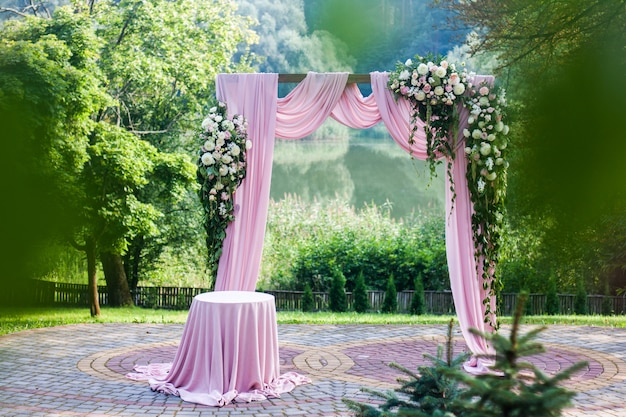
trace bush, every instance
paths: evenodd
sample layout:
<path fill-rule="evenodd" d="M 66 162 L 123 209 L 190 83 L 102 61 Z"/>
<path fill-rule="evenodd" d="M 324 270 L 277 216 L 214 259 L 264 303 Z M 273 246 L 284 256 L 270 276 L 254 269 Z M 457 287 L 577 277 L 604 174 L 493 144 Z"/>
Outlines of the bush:
<path fill-rule="evenodd" d="M 305 204 L 297 198 L 289 197 L 281 201 L 272 203 L 268 223 L 259 286 L 270 289 L 302 290 L 307 282 L 314 292 L 329 292 L 334 267 L 340 268 L 346 279 L 346 291 L 354 291 L 357 276 L 362 270 L 369 289 L 385 290 L 387 277 L 393 272 L 398 290 L 412 289 L 415 275 L 422 272 L 424 288 L 431 290 L 449 289 L 449 281 L 444 234 L 444 218 L 421 215 L 399 222 L 390 217 L 388 210 L 372 205 L 358 211 L 341 200 L 329 202 Z"/>
<path fill-rule="evenodd" d="M 315 303 L 310 285 L 306 284 L 304 290 L 304 291 L 301 302 L 301 308 L 303 312 L 310 312 L 314 310 L 315 308 Z"/>
<path fill-rule="evenodd" d="M 397 302 L 397 292 L 394 280 L 393 273 L 389 277 L 382 307 L 382 313 L 396 313 L 398 305 Z"/>
<path fill-rule="evenodd" d="M 553 275 L 549 281 L 548 285 L 549 285 L 546 297 L 545 312 L 549 315 L 559 315 L 560 305 L 559 300 L 557 292 L 557 286 L 556 279 Z"/>
<path fill-rule="evenodd" d="M 343 274 L 339 269 L 335 269 L 333 273 L 332 279 L 332 283 L 329 294 L 329 307 L 331 311 L 336 312 L 346 312 L 348 309 L 347 296 L 345 292 L 345 286 L 346 280 Z"/>
<path fill-rule="evenodd" d="M 578 315 L 584 315 L 588 314 L 587 293 L 584 284 L 583 280 L 579 280 L 576 287 L 576 291 L 574 303 L 574 312 Z"/>
<path fill-rule="evenodd" d="M 355 287 L 353 293 L 353 307 L 356 312 L 360 313 L 364 313 L 370 308 L 368 294 L 366 286 L 363 272 L 361 271 L 357 276 Z"/>
<path fill-rule="evenodd" d="M 424 295 L 424 291 L 421 274 L 418 274 L 414 282 L 414 290 L 413 297 L 411 301 L 410 309 L 410 313 L 414 315 L 421 315 L 425 313 L 426 309 L 426 305 Z"/>

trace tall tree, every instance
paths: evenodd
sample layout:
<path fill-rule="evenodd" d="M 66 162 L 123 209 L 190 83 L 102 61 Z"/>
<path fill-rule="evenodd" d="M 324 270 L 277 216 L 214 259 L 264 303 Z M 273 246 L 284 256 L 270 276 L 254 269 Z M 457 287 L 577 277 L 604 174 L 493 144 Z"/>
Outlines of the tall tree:
<path fill-rule="evenodd" d="M 71 228 L 75 219 L 66 205 L 67 198 L 75 192 L 75 178 L 80 175 L 87 160 L 88 135 L 94 125 L 91 115 L 105 104 L 105 96 L 95 58 L 89 51 L 95 44 L 89 21 L 65 14 L 58 17 L 72 43 L 68 42 L 50 30 L 49 21 L 31 17 L 21 21 L 5 22 L 0 40 L 0 123 L 2 127 L 0 161 L 0 192 L 4 198 L 0 208 L 2 244 L 0 251 L 2 294 L 7 296 L 6 302 L 19 301 L 9 289 L 17 287 L 28 291 L 28 285 L 23 285 L 26 278 L 32 278 L 39 250 L 60 234 Z"/>
<path fill-rule="evenodd" d="M 623 0 L 514 0 L 503 2 L 488 0 L 469 2 L 454 0 L 437 0 L 438 4 L 456 13 L 451 24 L 475 30 L 470 46 L 474 53 L 489 52 L 498 56 L 500 78 L 507 80 L 516 124 L 514 130 L 516 147 L 512 152 L 511 164 L 509 212 L 514 222 L 534 235 L 543 235 L 542 250 L 549 258 L 537 260 L 546 265 L 546 271 L 558 266 L 560 276 L 574 282 L 577 276 L 588 275 L 602 293 L 608 279 L 613 288 L 626 285 L 626 259 L 624 255 L 625 242 L 622 224 L 626 218 L 626 168 L 621 159 L 626 152 L 625 131 L 622 124 L 616 123 L 626 105 L 626 89 L 623 83 L 616 82 L 626 71 L 626 6 Z M 582 90 L 575 89 L 582 81 L 585 85 Z"/>

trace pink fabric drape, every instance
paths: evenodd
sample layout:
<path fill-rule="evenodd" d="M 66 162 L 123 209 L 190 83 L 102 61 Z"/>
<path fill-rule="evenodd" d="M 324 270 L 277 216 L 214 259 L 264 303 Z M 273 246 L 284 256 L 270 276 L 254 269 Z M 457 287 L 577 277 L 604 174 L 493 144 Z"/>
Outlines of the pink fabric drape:
<path fill-rule="evenodd" d="M 248 182 L 263 183 L 263 195 L 237 191 L 235 201 L 241 208 L 241 213 L 255 211 L 257 218 L 237 213 L 233 228 L 241 232 L 233 237 L 227 236 L 218 274 L 219 288 L 233 290 L 245 289 L 254 290 L 260 264 L 260 256 L 267 213 L 274 136 L 293 139 L 305 136 L 313 132 L 329 115 L 341 123 L 354 128 L 369 128 L 382 120 L 395 142 L 414 157 L 423 160 L 427 158 L 423 121 L 418 120 L 413 144 L 409 144 L 410 126 L 410 104 L 404 99 L 396 100 L 387 87 L 388 73 L 371 72 L 372 95 L 364 98 L 355 84 L 345 86 L 347 73 L 311 74 L 284 99 L 276 99 L 276 90 L 263 89 L 269 97 L 251 100 L 248 96 L 259 90 L 253 87 L 253 80 L 261 84 L 269 77 L 275 80 L 276 74 L 244 74 L 218 77 L 218 98 L 228 103 L 230 111 L 248 116 L 250 128 L 259 121 L 264 124 L 265 137 L 254 137 L 253 158 L 249 158 L 248 175 L 241 188 Z M 471 205 L 465 175 L 466 160 L 464 152 L 457 152 L 453 167 L 456 196 L 455 203 L 451 203 L 451 194 L 447 186 L 446 234 L 447 256 L 453 295 L 460 327 L 469 348 L 477 355 L 494 353 L 484 341 L 469 332 L 469 327 L 484 331 L 493 331 L 484 322 L 482 278 L 477 277 L 471 223 Z M 462 147 L 463 128 L 467 127 L 467 110 L 461 109 L 458 142 Z M 473 80 L 476 84 L 482 81 L 493 83 L 493 77 L 477 77 Z M 258 102 L 256 107 L 242 109 L 240 103 Z M 238 85 L 236 77 L 241 77 L 252 84 Z M 474 360 L 468 367 L 475 369 L 483 364 Z M 270 132 L 271 125 L 275 120 L 275 132 Z M 247 245 L 242 249 L 235 247 L 237 243 Z M 241 273 L 246 263 L 245 276 Z M 248 228 L 255 234 L 246 234 Z M 275 107 L 275 117 L 270 111 Z M 266 103 L 278 103 L 274 107 Z M 259 158 L 263 164 L 257 167 Z M 255 221 L 260 223 L 253 227 Z"/>

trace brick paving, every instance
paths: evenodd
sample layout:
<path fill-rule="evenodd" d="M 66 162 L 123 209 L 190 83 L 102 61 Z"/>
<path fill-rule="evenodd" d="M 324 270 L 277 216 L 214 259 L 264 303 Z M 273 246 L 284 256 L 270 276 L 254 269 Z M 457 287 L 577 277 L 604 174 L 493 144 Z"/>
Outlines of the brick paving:
<path fill-rule="evenodd" d="M 220 409 L 183 402 L 178 397 L 152 392 L 146 383 L 128 380 L 124 376 L 134 365 L 172 361 L 183 330 L 183 325 L 129 324 L 87 324 L 31 330 L 0 337 L 0 416 L 170 416 L 175 417 L 216 416 L 304 416 L 311 417 L 351 415 L 341 400 L 347 398 L 365 402 L 374 402 L 369 396 L 361 391 L 362 386 L 386 391 L 396 387 L 395 379 L 402 374 L 387 365 L 392 361 L 413 370 L 429 361 L 423 359 L 423 353 L 435 354 L 438 345 L 445 341 L 446 326 L 416 325 L 371 326 L 357 325 L 279 325 L 281 372 L 295 371 L 310 377 L 313 384 L 304 385 L 278 398 L 259 402 L 231 404 Z M 546 373 L 552 374 L 582 360 L 588 361 L 588 366 L 566 382 L 567 387 L 577 392 L 573 406 L 562 415 L 570 417 L 599 416 L 626 416 L 626 329 L 570 326 L 550 326 L 538 338 L 548 350 L 529 359 Z M 467 349 L 457 329 L 454 349 L 457 354 Z"/>

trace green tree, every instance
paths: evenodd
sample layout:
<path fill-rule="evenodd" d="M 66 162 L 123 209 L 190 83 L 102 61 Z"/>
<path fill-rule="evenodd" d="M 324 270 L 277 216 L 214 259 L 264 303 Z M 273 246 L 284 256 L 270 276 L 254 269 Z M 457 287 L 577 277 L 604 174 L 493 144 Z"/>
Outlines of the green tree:
<path fill-rule="evenodd" d="M 32 267 L 37 265 L 37 253 L 53 239 L 71 229 L 75 221 L 75 213 L 68 209 L 67 202 L 76 192 L 76 180 L 88 159 L 88 136 L 94 125 L 91 115 L 106 102 L 95 57 L 89 50 L 95 43 L 89 22 L 63 13 L 59 19 L 65 27 L 65 34 L 73 40 L 71 44 L 49 27 L 49 22 L 32 17 L 24 20 L 14 20 L 4 23 L 0 45 L 0 121 L 3 127 L 1 139 L 3 150 L 0 154 L 0 187 L 5 203 L 1 205 L 0 212 L 3 219 L 0 229 L 3 243 L 0 256 L 5 266 L 0 274 L 11 286 L 33 276 Z M 89 280 L 90 286 L 95 289 L 95 269 Z M 100 310 L 97 305 L 92 305 L 92 310 Z"/>
<path fill-rule="evenodd" d="M 512 113 L 517 122 L 512 128 L 515 147 L 512 151 L 511 163 L 509 212 L 514 220 L 531 216 L 530 229 L 519 226 L 532 238 L 542 234 L 540 265 L 544 268 L 540 275 L 556 267 L 563 277 L 597 276 L 597 292 L 603 291 L 605 282 L 610 282 L 613 291 L 624 278 L 626 238 L 623 231 L 626 215 L 623 208 L 626 204 L 626 168 L 619 155 L 626 154 L 626 142 L 620 139 L 626 135 L 623 124 L 616 123 L 626 106 L 626 87 L 622 84 L 615 86 L 612 81 L 626 72 L 626 9 L 622 0 L 585 1 L 529 0 L 462 2 L 451 0 L 438 0 L 437 3 L 457 14 L 452 23 L 476 30 L 469 44 L 473 52 L 496 55 L 499 63 L 498 77 L 507 81 Z M 596 66 L 594 72 L 594 87 L 582 97 L 570 86 L 589 75 Z M 582 101 L 590 103 L 611 103 L 604 106 L 583 106 Z M 592 120 L 592 123 L 572 124 L 571 120 Z M 598 138 L 593 147 L 589 145 L 589 137 Z"/>
<path fill-rule="evenodd" d="M 551 315 L 555 315 L 559 314 L 560 310 L 560 304 L 557 291 L 557 280 L 555 276 L 551 276 L 549 279 L 546 295 L 545 310 L 546 314 Z"/>
<path fill-rule="evenodd" d="M 368 293 L 363 272 L 361 270 L 357 276 L 353 293 L 353 304 L 354 310 L 358 313 L 365 313 L 370 307 Z"/>
<path fill-rule="evenodd" d="M 393 274 L 394 273 L 390 274 L 388 279 L 384 297 L 382 308 L 382 313 L 396 313 L 398 308 L 397 299 L 397 292 Z"/>
<path fill-rule="evenodd" d="M 587 292 L 585 288 L 585 284 L 583 279 L 579 279 L 577 283 L 574 304 L 574 312 L 578 315 L 584 315 L 588 314 L 588 299 Z"/>
<path fill-rule="evenodd" d="M 447 375 L 452 377 L 467 388 L 461 394 L 456 406 L 460 408 L 459 415 L 470 417 L 498 417 L 531 416 L 546 417 L 559 416 L 564 408 L 570 405 L 575 393 L 563 387 L 561 383 L 571 377 L 573 373 L 586 366 L 587 362 L 579 362 L 566 369 L 562 370 L 553 376 L 548 376 L 531 363 L 522 360 L 523 358 L 545 352 L 545 348 L 534 340 L 545 327 L 536 328 L 520 336 L 520 326 L 526 296 L 522 296 L 516 310 L 511 331 L 508 337 L 497 333 L 484 333 L 472 330 L 476 334 L 484 338 L 496 350 L 494 372 L 473 376 L 458 370 L 444 371 Z M 531 371 L 533 375 L 529 378 L 527 371 Z"/>
<path fill-rule="evenodd" d="M 345 292 L 345 288 L 346 280 L 341 270 L 336 267 L 333 271 L 332 279 L 329 294 L 329 307 L 331 311 L 336 312 L 346 312 L 348 309 L 347 296 Z"/>
<path fill-rule="evenodd" d="M 306 283 L 302 297 L 301 304 L 301 308 L 303 312 L 310 312 L 314 310 L 315 308 L 315 303 L 314 298 L 311 287 L 308 283 Z"/>
<path fill-rule="evenodd" d="M 414 282 L 414 290 L 413 297 L 411 301 L 410 309 L 410 313 L 416 315 L 423 315 L 426 311 L 426 304 L 424 294 L 424 290 L 422 280 L 422 275 L 419 273 Z"/>

